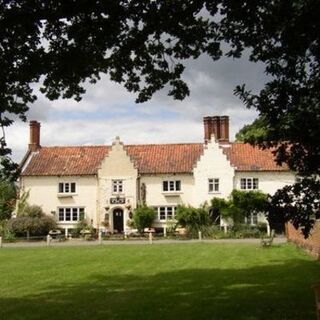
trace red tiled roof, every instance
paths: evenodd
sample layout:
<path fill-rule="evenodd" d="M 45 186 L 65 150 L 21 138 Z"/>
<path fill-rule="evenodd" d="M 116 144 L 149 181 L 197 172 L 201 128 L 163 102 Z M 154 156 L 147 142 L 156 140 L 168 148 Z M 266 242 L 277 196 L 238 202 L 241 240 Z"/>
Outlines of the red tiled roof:
<path fill-rule="evenodd" d="M 235 166 L 237 171 L 288 171 L 288 168 L 285 166 L 279 166 L 275 163 L 273 154 L 270 149 L 263 150 L 245 143 L 233 142 L 230 148 L 225 148 L 224 152 L 231 163 Z"/>
<path fill-rule="evenodd" d="M 110 147 L 106 146 L 74 146 L 72 147 L 41 147 L 38 152 L 33 153 L 30 161 L 26 163 L 26 167 L 21 174 L 25 176 L 45 176 L 68 175 L 92 175 L 97 173 L 97 169 L 107 153 Z"/>
<path fill-rule="evenodd" d="M 90 175 L 97 174 L 98 169 L 102 161 L 112 147 L 109 146 L 74 146 L 70 147 L 41 147 L 38 152 L 32 154 L 30 161 L 25 163 L 25 167 L 22 173 L 23 176 L 46 176 L 69 175 Z M 140 173 L 144 174 L 159 173 L 191 173 L 195 164 L 203 152 L 204 145 L 200 143 L 182 143 L 180 144 L 162 144 L 140 145 L 128 145 L 124 147 Z M 268 150 L 262 150 L 243 143 L 232 143 L 229 148 L 224 148 L 224 151 L 231 163 L 240 171 L 280 171 L 287 170 L 287 168 L 278 166 L 274 163 L 272 153 Z"/>
<path fill-rule="evenodd" d="M 129 155 L 136 165 L 140 173 L 187 173 L 192 172 L 194 164 L 203 152 L 203 144 L 197 143 L 190 143 L 186 144 L 164 144 L 142 145 L 129 145 L 125 147 Z"/>

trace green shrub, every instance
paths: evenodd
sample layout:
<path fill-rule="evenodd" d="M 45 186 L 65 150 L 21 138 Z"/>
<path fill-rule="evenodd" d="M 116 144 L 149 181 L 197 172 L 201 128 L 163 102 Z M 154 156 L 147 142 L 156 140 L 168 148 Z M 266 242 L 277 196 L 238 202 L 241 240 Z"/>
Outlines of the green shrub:
<path fill-rule="evenodd" d="M 14 242 L 15 240 L 15 234 L 11 231 L 9 229 L 5 229 L 7 230 L 4 230 L 3 236 L 3 240 L 7 242 Z"/>
<path fill-rule="evenodd" d="M 258 226 L 257 225 L 239 224 L 235 224 L 231 229 L 230 231 L 233 233 L 235 238 L 260 238 L 263 233 L 260 231 Z"/>
<path fill-rule="evenodd" d="M 36 218 L 36 217 L 39 218 L 45 216 L 45 214 L 40 206 L 36 205 L 31 205 L 27 204 L 24 209 L 21 215 L 24 216 Z"/>
<path fill-rule="evenodd" d="M 171 220 L 172 221 L 167 221 L 166 233 L 168 237 L 169 236 L 175 235 L 177 224 L 177 223 Z"/>
<path fill-rule="evenodd" d="M 28 232 L 31 235 L 36 236 L 47 235 L 50 230 L 56 229 L 57 224 L 54 218 L 48 216 L 36 217 L 21 216 L 20 217 L 13 218 L 8 221 L 8 229 L 12 232 L 17 235 L 23 235 Z"/>
<path fill-rule="evenodd" d="M 95 234 L 95 230 L 91 224 L 89 224 L 85 218 L 84 218 L 79 221 L 74 229 L 72 229 L 72 233 L 71 231 L 72 237 L 76 237 L 83 236 L 87 233 L 87 237 L 90 238 Z M 89 231 L 91 233 L 88 235 Z"/>
<path fill-rule="evenodd" d="M 257 229 L 263 234 L 266 234 L 267 232 L 267 223 L 263 222 L 259 222 L 257 225 Z"/>
<path fill-rule="evenodd" d="M 8 229 L 8 223 L 5 219 L 5 221 L 0 221 L 0 236 L 2 236 L 4 241 L 11 242 L 13 242 L 15 239 L 15 235 L 12 231 Z"/>
<path fill-rule="evenodd" d="M 188 234 L 194 237 L 198 237 L 198 232 L 201 231 L 204 236 L 211 232 L 208 228 L 211 224 L 212 226 L 212 221 L 209 214 L 208 209 L 204 206 L 198 208 L 190 207 L 192 206 L 179 205 L 177 208 L 175 218 L 177 220 L 177 224 L 187 229 Z"/>
<path fill-rule="evenodd" d="M 154 221 L 155 217 L 156 214 L 154 209 L 145 205 L 144 205 L 137 207 L 134 211 L 133 216 L 133 220 L 136 228 L 138 229 L 139 233 L 142 233 L 145 228 L 150 228 L 152 225 Z"/>
<path fill-rule="evenodd" d="M 8 219 L 10 218 L 15 206 L 16 196 L 16 191 L 14 185 L 14 184 L 4 180 L 0 180 L 0 221 L 3 220 Z"/>
<path fill-rule="evenodd" d="M 269 204 L 268 201 L 268 195 L 260 191 L 247 191 L 233 190 L 231 194 L 232 202 L 236 208 L 238 208 L 239 212 L 242 213 L 242 221 L 236 221 L 239 222 L 243 222 L 245 217 L 250 217 L 251 213 L 266 212 Z"/>
<path fill-rule="evenodd" d="M 18 213 L 17 214 L 18 217 L 24 217 L 39 218 L 45 216 L 45 214 L 41 206 L 35 205 L 31 205 L 27 203 L 26 203 L 22 205 L 21 206 Z"/>

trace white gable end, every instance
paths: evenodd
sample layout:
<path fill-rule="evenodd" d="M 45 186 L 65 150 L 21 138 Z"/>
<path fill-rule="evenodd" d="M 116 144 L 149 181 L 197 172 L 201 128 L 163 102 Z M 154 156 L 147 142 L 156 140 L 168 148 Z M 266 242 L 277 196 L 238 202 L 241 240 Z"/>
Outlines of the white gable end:
<path fill-rule="evenodd" d="M 233 179 L 234 181 L 235 170 L 230 163 L 217 142 L 213 139 L 210 140 L 206 146 L 202 155 L 198 161 L 193 171 L 195 183 L 194 192 L 194 205 L 198 206 L 204 202 L 208 201 L 214 197 L 227 198 L 233 190 Z M 209 191 L 209 179 L 218 179 L 219 185 L 219 191 Z"/>

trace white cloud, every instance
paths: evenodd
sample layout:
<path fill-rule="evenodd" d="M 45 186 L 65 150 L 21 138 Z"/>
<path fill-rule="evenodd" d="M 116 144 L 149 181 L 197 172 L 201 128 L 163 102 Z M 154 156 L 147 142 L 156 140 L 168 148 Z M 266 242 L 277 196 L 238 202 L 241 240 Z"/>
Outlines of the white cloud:
<path fill-rule="evenodd" d="M 258 114 L 253 110 L 247 110 L 239 99 L 233 95 L 233 89 L 238 84 L 247 83 L 249 88 L 259 89 L 266 80 L 261 66 L 252 64 L 244 60 L 233 61 L 224 59 L 219 62 L 212 62 L 206 56 L 194 61 L 188 62 L 184 77 L 190 88 L 192 94 L 183 101 L 176 101 L 166 95 L 168 90 L 163 90 L 155 95 L 151 101 L 143 104 L 135 104 L 135 95 L 127 92 L 122 86 L 109 81 L 107 76 L 103 76 L 100 82 L 94 85 L 87 85 L 87 91 L 80 103 L 70 100 L 50 101 L 40 95 L 38 101 L 31 106 L 28 118 L 41 121 L 42 125 L 41 141 L 43 145 L 110 144 L 115 136 L 119 135 L 124 143 L 194 142 L 203 142 L 203 130 L 202 117 L 209 115 L 230 115 L 231 138 L 245 124 L 251 122 Z M 8 144 L 13 150 L 14 160 L 19 161 L 22 157 L 28 144 L 29 134 L 28 124 L 17 121 L 8 131 Z"/>

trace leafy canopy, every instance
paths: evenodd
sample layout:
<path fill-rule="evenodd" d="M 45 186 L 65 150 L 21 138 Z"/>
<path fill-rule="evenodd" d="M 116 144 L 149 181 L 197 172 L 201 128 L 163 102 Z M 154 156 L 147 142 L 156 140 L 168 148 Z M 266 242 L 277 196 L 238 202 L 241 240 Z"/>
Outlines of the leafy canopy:
<path fill-rule="evenodd" d="M 222 217 L 226 219 L 231 218 L 234 224 L 241 224 L 245 222 L 245 217 L 249 217 L 253 213 L 258 213 L 260 212 L 268 214 L 269 212 L 269 204 L 268 195 L 260 191 L 249 191 L 233 190 L 228 200 L 219 198 L 212 198 L 210 202 L 210 210 L 218 210 Z"/>
<path fill-rule="evenodd" d="M 253 144 L 258 141 L 264 142 L 266 139 L 267 126 L 266 122 L 263 118 L 259 117 L 250 124 L 245 126 L 239 130 L 235 137 L 237 141 L 253 143 Z"/>
<path fill-rule="evenodd" d="M 151 207 L 145 206 L 147 205 L 143 205 L 138 207 L 134 210 L 133 217 L 133 219 L 135 226 L 141 234 L 143 232 L 145 228 L 149 228 L 151 227 L 156 215 L 155 210 Z"/>
<path fill-rule="evenodd" d="M 9 182 L 10 181 L 2 180 L 0 178 L 0 221 L 2 220 L 9 219 L 15 207 L 16 197 L 16 189 L 13 183 Z"/>
<path fill-rule="evenodd" d="M 252 141 L 263 147 L 273 147 L 277 162 L 287 164 L 290 169 L 301 175 L 305 193 L 300 193 L 300 197 L 308 202 L 308 193 L 320 198 L 320 190 L 315 177 L 319 175 L 320 133 L 320 18 L 320 4 L 319 0 L 270 1 L 198 0 L 152 1 L 148 0 L 92 1 L 80 1 L 66 0 L 48 1 L 10 0 L 0 2 L 0 127 L 9 126 L 17 116 L 25 121 L 28 106 L 36 100 L 32 83 L 40 83 L 42 92 L 50 99 L 65 98 L 81 99 L 86 79 L 95 84 L 103 73 L 108 74 L 112 80 L 122 84 L 127 90 L 136 93 L 138 102 L 148 101 L 155 92 L 165 87 L 169 88 L 168 94 L 175 99 L 184 99 L 190 92 L 182 77 L 186 59 L 195 59 L 205 53 L 214 61 L 224 56 L 238 59 L 246 49 L 252 62 L 262 62 L 269 80 L 260 92 L 254 93 L 241 84 L 234 91 L 248 108 L 255 108 L 267 124 L 263 140 L 256 138 Z M 1 164 L 9 173 L 14 166 L 10 161 L 10 149 L 6 146 L 4 134 L 0 142 Z M 300 221 L 309 229 L 313 221 L 309 211 L 301 212 L 304 218 Z M 297 185 L 288 190 L 284 190 L 278 196 L 283 199 L 288 193 L 302 188 Z M 319 202 L 313 204 L 312 210 L 319 211 Z M 293 208 L 290 217 L 301 216 Z M 274 204 L 280 207 L 281 201 Z"/>

